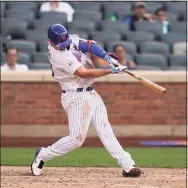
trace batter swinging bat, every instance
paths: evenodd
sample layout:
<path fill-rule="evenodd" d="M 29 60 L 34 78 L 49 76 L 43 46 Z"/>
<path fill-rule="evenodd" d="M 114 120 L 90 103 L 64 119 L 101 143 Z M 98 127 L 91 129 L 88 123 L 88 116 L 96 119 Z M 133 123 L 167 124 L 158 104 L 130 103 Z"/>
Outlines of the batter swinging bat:
<path fill-rule="evenodd" d="M 156 92 L 161 93 L 159 94 L 164 94 L 167 90 L 164 88 L 160 86 L 153 82 L 151 82 L 151 81 L 141 77 L 127 70 L 125 72 L 136 79 L 147 87 L 155 91 Z"/>

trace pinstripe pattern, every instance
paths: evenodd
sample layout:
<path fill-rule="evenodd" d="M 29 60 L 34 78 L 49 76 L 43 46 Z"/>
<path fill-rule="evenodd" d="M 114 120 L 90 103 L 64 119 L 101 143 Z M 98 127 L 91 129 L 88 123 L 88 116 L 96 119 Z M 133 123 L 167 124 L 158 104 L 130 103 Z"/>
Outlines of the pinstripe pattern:
<path fill-rule="evenodd" d="M 62 89 L 66 90 L 69 89 L 73 89 L 85 87 L 88 87 L 94 83 L 95 79 L 87 79 L 81 78 L 74 76 L 74 73 L 78 67 L 83 66 L 87 68 L 94 68 L 94 67 L 91 61 L 87 56 L 87 55 L 78 50 L 79 37 L 77 36 L 73 36 L 71 35 L 73 43 L 71 45 L 69 50 L 65 49 L 66 50 L 57 50 L 50 45 L 51 44 L 48 45 L 49 55 L 49 60 L 52 66 L 53 71 L 54 73 L 54 77 L 59 83 Z M 81 56 L 81 61 L 80 63 L 76 57 Z"/>
<path fill-rule="evenodd" d="M 109 124 L 106 108 L 101 98 L 98 93 L 94 90 L 90 91 L 77 92 L 73 89 L 75 88 L 88 86 L 95 81 L 92 79 L 84 79 L 84 81 L 77 77 L 73 75 L 75 70 L 81 65 L 74 58 L 73 64 L 71 67 L 67 65 L 67 57 L 65 58 L 63 57 L 71 54 L 67 51 L 63 52 L 56 50 L 50 47 L 50 51 L 56 54 L 50 57 L 51 64 L 54 70 L 55 77 L 59 82 L 63 89 L 67 89 L 66 93 L 62 93 L 61 97 L 61 101 L 62 105 L 66 112 L 68 117 L 69 130 L 70 134 L 69 135 L 58 140 L 57 142 L 50 146 L 42 149 L 38 156 L 38 158 L 44 161 L 48 161 L 57 156 L 61 156 L 81 146 L 85 140 L 89 126 L 92 125 L 96 129 L 97 133 L 103 144 L 112 157 L 116 159 L 121 167 L 126 171 L 129 172 L 132 167 L 134 163 L 129 153 L 125 152 L 113 133 L 110 123 Z M 81 63 L 83 66 L 84 64 L 82 61 Z M 67 74 L 64 73 L 65 70 Z"/>

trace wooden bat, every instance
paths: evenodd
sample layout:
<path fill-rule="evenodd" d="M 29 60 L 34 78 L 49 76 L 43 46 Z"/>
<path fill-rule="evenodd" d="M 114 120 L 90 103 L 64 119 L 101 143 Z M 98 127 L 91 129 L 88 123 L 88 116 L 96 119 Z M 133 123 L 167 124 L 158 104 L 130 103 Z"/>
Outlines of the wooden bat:
<path fill-rule="evenodd" d="M 163 94 L 167 91 L 166 89 L 151 81 L 141 77 L 127 70 L 125 70 L 125 72 L 136 79 L 144 85 L 149 88 L 155 91 L 156 92 L 161 93 L 159 94 Z"/>
<path fill-rule="evenodd" d="M 157 84 L 150 81 L 135 74 L 134 74 L 131 72 L 127 70 L 125 70 L 125 72 L 136 79 L 147 87 L 155 91 L 156 92 L 161 93 L 159 94 L 164 94 L 167 90 L 164 88 L 158 85 Z M 90 57 L 96 68 L 97 67 L 105 67 L 112 68 L 109 65 L 104 59 L 96 57 L 97 56 L 92 56 Z M 116 59 L 118 58 L 113 57 L 113 54 L 111 54 L 111 57 L 115 58 Z M 122 65 L 118 63 L 119 66 L 123 66 Z"/>

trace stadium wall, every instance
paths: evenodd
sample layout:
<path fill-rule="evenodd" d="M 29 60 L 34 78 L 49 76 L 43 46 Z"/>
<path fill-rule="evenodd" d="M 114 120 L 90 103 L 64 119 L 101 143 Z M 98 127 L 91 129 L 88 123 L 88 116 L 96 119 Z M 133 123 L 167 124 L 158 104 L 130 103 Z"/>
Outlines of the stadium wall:
<path fill-rule="evenodd" d="M 96 91 L 101 95 L 107 108 L 109 119 L 117 136 L 125 145 L 133 144 L 140 139 L 149 139 L 153 138 L 168 139 L 186 138 L 186 76 L 185 72 L 180 71 L 163 71 L 159 72 L 151 71 L 136 71 L 139 75 L 157 83 L 166 88 L 168 92 L 164 95 L 160 95 L 147 88 L 129 76 L 124 74 L 120 75 L 111 75 L 103 77 L 97 80 L 95 87 Z M 40 143 L 46 145 L 51 143 L 59 138 L 68 134 L 67 117 L 61 105 L 60 99 L 61 93 L 61 89 L 58 83 L 52 77 L 50 71 L 31 71 L 26 73 L 2 73 L 1 78 L 1 142 L 3 146 L 34 146 Z M 100 141 L 96 139 L 96 134 L 93 128 L 89 128 L 88 137 L 84 145 L 100 145 Z"/>

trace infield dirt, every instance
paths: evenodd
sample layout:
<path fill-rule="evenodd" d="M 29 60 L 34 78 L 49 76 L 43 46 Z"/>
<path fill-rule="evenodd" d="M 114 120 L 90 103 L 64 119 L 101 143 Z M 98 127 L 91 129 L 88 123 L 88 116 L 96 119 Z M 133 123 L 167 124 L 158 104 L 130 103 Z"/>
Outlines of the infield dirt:
<path fill-rule="evenodd" d="M 109 188 L 186 188 L 186 169 L 177 169 L 155 168 L 143 168 L 143 174 L 138 178 L 123 178 L 121 174 L 122 174 L 122 170 L 119 168 L 81 168 L 69 167 L 71 168 L 63 167 L 54 168 L 52 167 L 45 167 L 41 176 L 35 177 L 31 175 L 30 167 L 15 167 L 1 166 L 1 187 L 4 188 L 104 188 L 102 187 Z"/>

